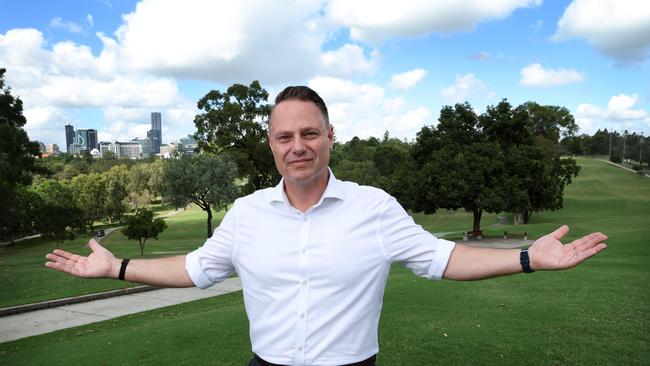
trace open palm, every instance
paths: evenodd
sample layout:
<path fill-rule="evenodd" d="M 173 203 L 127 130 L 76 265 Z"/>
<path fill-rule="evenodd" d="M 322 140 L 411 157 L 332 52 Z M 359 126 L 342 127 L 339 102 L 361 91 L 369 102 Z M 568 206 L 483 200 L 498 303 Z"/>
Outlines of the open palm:
<path fill-rule="evenodd" d="M 607 236 L 599 232 L 589 234 L 568 244 L 564 245 L 559 241 L 569 232 L 568 226 L 564 225 L 555 231 L 540 238 L 529 248 L 529 252 L 531 261 L 531 268 L 534 270 L 556 270 L 565 269 L 573 267 L 598 253 L 606 248 L 606 244 L 602 241 L 607 240 Z"/>
<path fill-rule="evenodd" d="M 92 238 L 89 243 L 92 253 L 87 257 L 82 256 L 58 249 L 46 255 L 47 262 L 46 267 L 50 268 L 76 276 L 87 278 L 112 277 L 117 278 L 116 268 L 119 268 L 119 260 L 109 251 Z"/>

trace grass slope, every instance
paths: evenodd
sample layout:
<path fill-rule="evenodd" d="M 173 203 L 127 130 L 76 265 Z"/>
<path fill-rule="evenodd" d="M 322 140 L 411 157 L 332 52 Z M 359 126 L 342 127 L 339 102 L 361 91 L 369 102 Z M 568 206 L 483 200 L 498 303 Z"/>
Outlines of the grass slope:
<path fill-rule="evenodd" d="M 535 214 L 532 224 L 525 228 L 530 233 L 543 233 L 567 222 L 572 227 L 571 239 L 592 231 L 601 230 L 609 235 L 609 249 L 572 271 L 518 275 L 477 282 L 424 281 L 397 265 L 393 268 L 386 290 L 380 328 L 380 346 L 379 363 L 383 365 L 442 364 L 458 365 L 479 364 L 583 365 L 647 365 L 650 317 L 648 303 L 650 215 L 650 181 L 595 160 L 581 159 L 582 173 L 567 190 L 564 210 Z M 241 292 L 193 302 L 11 342 L 0 344 L 0 364 L 63 364 L 100 365 L 143 364 L 243 365 L 251 354 Z M 462 222 L 463 213 L 439 214 L 426 217 L 417 216 L 417 220 L 430 230 L 438 232 L 450 230 L 443 223 L 461 231 L 468 221 Z M 518 227 L 496 225 L 488 223 L 497 234 L 504 229 L 519 231 Z"/>
<path fill-rule="evenodd" d="M 45 255 L 55 249 L 55 244 L 50 240 L 38 238 L 22 242 L 12 246 L 0 249 L 0 307 L 4 307 L 110 290 L 118 288 L 131 287 L 138 284 L 111 280 L 88 280 L 73 277 L 48 269 L 44 266 Z M 145 246 L 145 257 L 151 258 L 186 253 L 201 245 L 206 239 L 206 214 L 198 208 L 193 207 L 187 211 L 165 218 L 168 228 L 160 235 L 158 240 L 149 239 Z M 101 242 L 118 257 L 141 258 L 137 241 L 130 241 L 119 232 L 114 232 Z M 60 248 L 74 253 L 86 255 L 90 252 L 86 245 L 91 236 L 81 236 L 72 241 L 66 241 Z M 214 214 L 213 224 L 218 224 L 223 217 L 223 213 Z"/>

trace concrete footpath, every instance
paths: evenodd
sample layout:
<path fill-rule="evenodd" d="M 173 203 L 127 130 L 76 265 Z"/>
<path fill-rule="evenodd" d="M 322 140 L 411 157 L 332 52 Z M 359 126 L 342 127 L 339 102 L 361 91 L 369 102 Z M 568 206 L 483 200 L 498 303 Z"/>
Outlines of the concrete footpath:
<path fill-rule="evenodd" d="M 126 315 L 150 310 L 237 291 L 241 289 L 240 278 L 228 278 L 223 282 L 205 290 L 194 288 L 170 289 L 160 289 L 97 300 L 76 304 L 62 306 L 0 317 L 0 343 L 51 332 L 63 329 L 106 320 Z"/>

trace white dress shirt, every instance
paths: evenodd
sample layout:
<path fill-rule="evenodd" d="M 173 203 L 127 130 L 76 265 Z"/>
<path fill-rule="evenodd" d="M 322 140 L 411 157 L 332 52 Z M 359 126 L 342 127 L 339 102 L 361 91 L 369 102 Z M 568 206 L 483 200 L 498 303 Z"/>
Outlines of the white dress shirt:
<path fill-rule="evenodd" d="M 358 362 L 378 353 L 378 326 L 384 290 L 391 263 L 400 262 L 418 275 L 431 279 L 441 279 L 454 246 L 453 242 L 436 238 L 416 224 L 395 199 L 380 189 L 337 180 L 330 171 L 328 186 L 319 202 L 303 213 L 289 205 L 282 182 L 276 187 L 260 190 L 236 201 L 212 236 L 203 246 L 187 255 L 186 270 L 197 287 L 206 288 L 223 280 L 236 270 L 242 282 L 244 301 L 250 325 L 250 335 L 253 352 L 268 362 L 291 365 L 339 365 Z"/>

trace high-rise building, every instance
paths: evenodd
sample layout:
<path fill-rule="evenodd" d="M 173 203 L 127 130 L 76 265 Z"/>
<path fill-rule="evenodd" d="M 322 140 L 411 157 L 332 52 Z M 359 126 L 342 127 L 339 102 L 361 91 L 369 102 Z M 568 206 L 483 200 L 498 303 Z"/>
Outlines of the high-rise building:
<path fill-rule="evenodd" d="M 151 130 L 147 132 L 147 137 L 150 141 L 150 149 L 149 153 L 153 155 L 154 154 L 160 154 L 160 147 L 162 143 L 161 112 L 151 112 Z"/>
<path fill-rule="evenodd" d="M 88 144 L 89 150 L 96 149 L 98 148 L 97 134 L 97 130 L 93 129 L 88 129 Z"/>
<path fill-rule="evenodd" d="M 88 130 L 86 129 L 79 129 L 75 131 L 75 137 L 74 144 L 78 146 L 78 151 L 89 151 L 88 138 Z"/>
<path fill-rule="evenodd" d="M 97 148 L 97 131 L 94 129 L 80 129 L 75 131 L 74 145 L 78 145 L 74 149 L 75 152 L 90 151 Z"/>
<path fill-rule="evenodd" d="M 72 145 L 74 144 L 75 135 L 74 128 L 73 126 L 68 124 L 69 125 L 65 125 L 66 143 L 66 152 L 71 153 L 72 153 L 74 149 L 73 149 Z"/>

